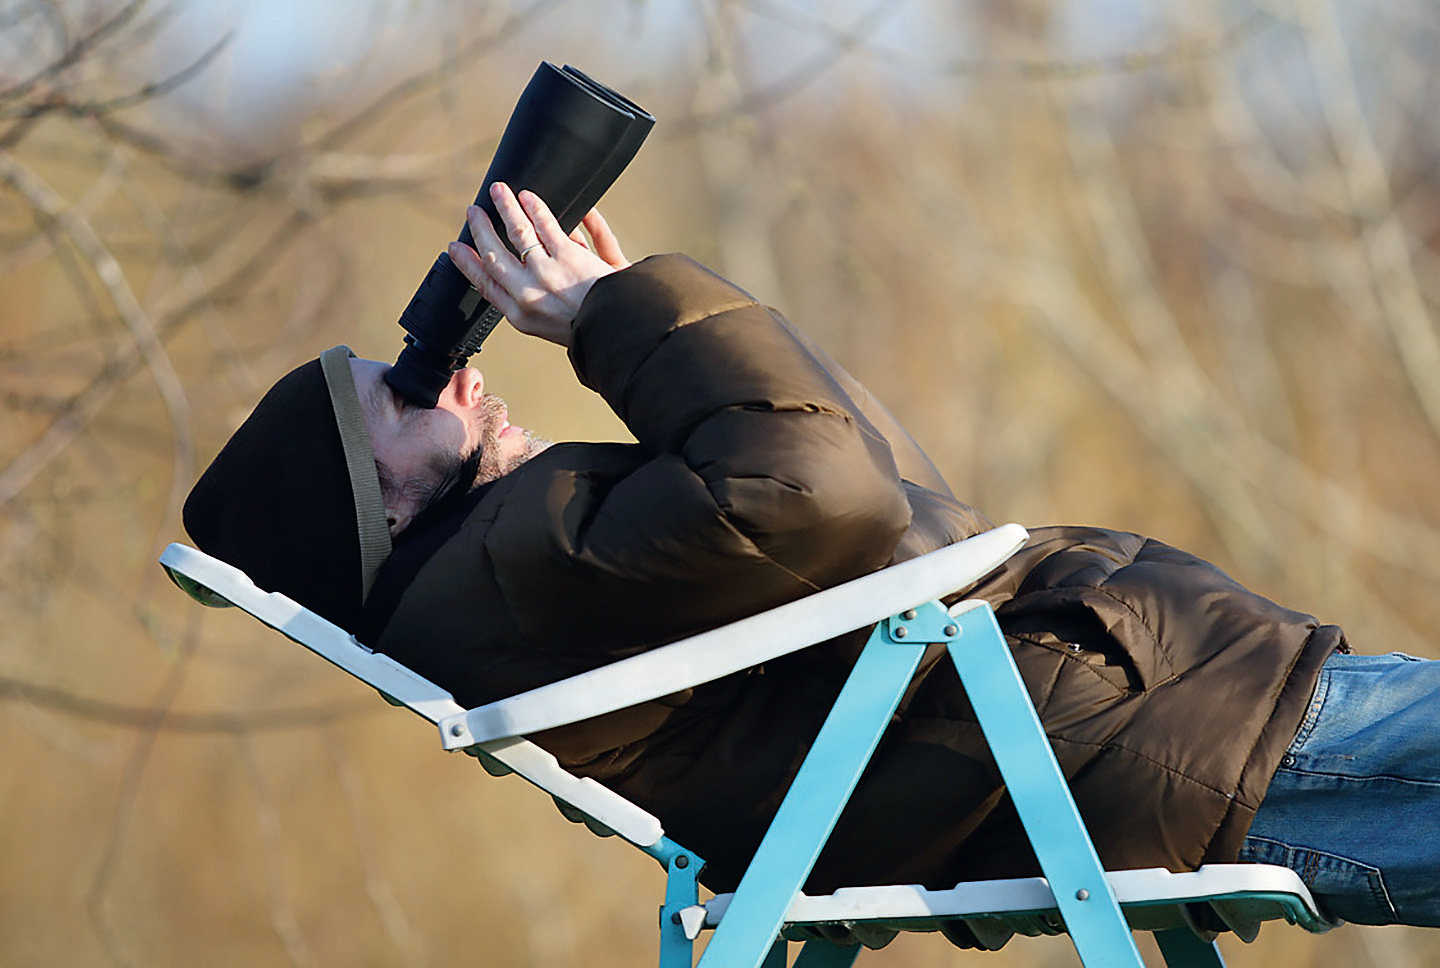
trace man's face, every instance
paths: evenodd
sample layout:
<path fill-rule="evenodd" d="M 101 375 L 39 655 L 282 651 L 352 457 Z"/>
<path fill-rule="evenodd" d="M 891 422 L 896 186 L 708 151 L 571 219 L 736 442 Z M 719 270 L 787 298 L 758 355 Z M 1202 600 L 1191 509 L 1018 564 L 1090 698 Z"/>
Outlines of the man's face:
<path fill-rule="evenodd" d="M 382 379 L 390 365 L 371 360 L 349 360 L 377 462 L 382 465 L 399 495 L 386 495 L 392 532 L 399 532 L 428 501 L 473 473 L 473 485 L 488 483 L 509 472 L 549 444 L 510 422 L 504 401 L 492 394 L 485 394 L 483 376 L 471 367 L 456 372 L 441 394 L 434 409 L 421 408 L 403 399 Z"/>

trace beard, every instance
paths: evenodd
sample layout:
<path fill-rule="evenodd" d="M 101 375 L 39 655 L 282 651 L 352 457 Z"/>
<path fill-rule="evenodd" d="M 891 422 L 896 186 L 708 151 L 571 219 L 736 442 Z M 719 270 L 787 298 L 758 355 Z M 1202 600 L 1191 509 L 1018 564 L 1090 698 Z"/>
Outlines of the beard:
<path fill-rule="evenodd" d="M 508 425 L 506 405 L 498 396 L 484 396 L 471 424 L 477 443 L 464 453 L 437 447 L 425 460 L 428 473 L 402 483 L 401 489 L 410 488 L 409 499 L 414 502 L 414 518 L 441 512 L 477 488 L 498 479 L 549 447 L 553 443 L 523 430 L 523 447 L 503 447 L 501 435 Z M 392 477 L 377 457 L 376 464 L 383 483 Z"/>
<path fill-rule="evenodd" d="M 467 491 L 491 482 L 512 471 L 550 446 L 553 442 L 537 436 L 527 430 L 522 431 L 524 446 L 517 452 L 505 453 L 499 436 L 507 428 L 508 411 L 504 401 L 498 396 L 487 394 L 482 399 L 475 418 L 479 444 L 468 454 L 462 456 L 459 485 Z"/>

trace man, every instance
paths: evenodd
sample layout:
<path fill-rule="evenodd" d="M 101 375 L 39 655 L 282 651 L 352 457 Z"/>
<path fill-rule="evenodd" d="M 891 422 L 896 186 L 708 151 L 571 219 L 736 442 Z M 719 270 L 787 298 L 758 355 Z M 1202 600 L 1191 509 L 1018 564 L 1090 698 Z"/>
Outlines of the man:
<path fill-rule="evenodd" d="M 434 410 L 417 410 L 388 391 L 383 364 L 354 360 L 340 347 L 285 376 L 206 471 L 185 506 L 185 525 L 201 547 L 316 610 L 476 706 L 799 597 L 985 530 L 984 517 L 956 500 L 920 449 L 862 387 L 772 311 L 683 256 L 655 256 L 631 267 L 597 213 L 584 221 L 596 248 L 564 234 L 539 198 L 498 185 L 493 196 L 519 259 L 508 253 L 481 212 L 469 211 L 476 247 L 451 246 L 454 262 L 519 331 L 566 345 L 577 375 L 625 420 L 637 444 L 542 444 L 515 425 L 473 370 L 457 372 Z M 1295 866 L 1332 915 L 1363 922 L 1440 923 L 1435 847 L 1419 851 L 1440 790 L 1433 717 L 1439 663 L 1349 655 L 1341 630 L 1258 597 L 1195 557 L 1140 536 L 1087 527 L 1038 528 L 1018 555 L 965 593 L 992 603 L 1106 867 L 1183 869 L 1240 858 Z M 572 771 L 601 781 L 660 816 L 673 837 L 707 858 L 706 883 L 719 891 L 735 885 L 866 636 L 862 631 L 708 685 L 534 738 Z M 807 886 L 812 892 L 850 884 L 916 882 L 932 885 L 1034 872 L 1036 864 L 953 669 L 938 649 L 926 658 Z"/>

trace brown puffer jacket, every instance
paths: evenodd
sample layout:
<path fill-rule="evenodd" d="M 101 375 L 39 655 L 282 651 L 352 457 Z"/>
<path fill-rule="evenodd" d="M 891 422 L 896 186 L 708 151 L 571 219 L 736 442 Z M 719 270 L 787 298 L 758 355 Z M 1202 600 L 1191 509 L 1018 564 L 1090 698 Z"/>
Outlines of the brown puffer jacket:
<path fill-rule="evenodd" d="M 761 610 L 979 532 L 989 523 L 954 499 L 930 463 L 893 419 L 771 310 L 683 256 L 653 257 L 596 283 L 576 320 L 571 358 L 578 376 L 624 418 L 638 444 L 558 444 L 450 511 L 416 523 L 387 564 L 372 596 L 372 644 L 452 690 L 463 705 L 490 701 Z M 1151 539 L 1094 528 L 1041 528 L 1006 566 L 964 593 L 992 603 L 1103 861 L 1110 868 L 1164 866 L 1176 870 L 1232 859 L 1307 704 L 1324 659 L 1343 642 L 1341 631 L 1252 594 L 1203 561 Z M 670 836 L 708 859 L 704 881 L 717 891 L 734 887 L 866 637 L 863 631 L 709 685 L 535 738 L 577 773 L 598 779 L 660 816 Z M 806 887 L 812 892 L 873 882 L 949 886 L 959 880 L 1039 872 L 953 668 L 938 648 L 926 660 Z"/>

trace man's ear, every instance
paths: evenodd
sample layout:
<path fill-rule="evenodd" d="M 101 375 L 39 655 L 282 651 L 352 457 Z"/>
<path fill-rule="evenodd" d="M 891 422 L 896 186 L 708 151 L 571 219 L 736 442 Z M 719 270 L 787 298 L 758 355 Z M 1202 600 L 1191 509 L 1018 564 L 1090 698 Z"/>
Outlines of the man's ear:
<path fill-rule="evenodd" d="M 417 512 L 418 503 L 408 493 L 404 482 L 392 472 L 391 465 L 381 459 L 378 452 L 374 460 L 385 512 L 388 531 L 392 540 L 411 523 Z M 372 440 L 372 447 L 379 448 L 382 442 Z"/>
<path fill-rule="evenodd" d="M 415 516 L 415 507 L 413 503 L 406 502 L 397 506 L 386 505 L 386 518 L 389 532 L 392 540 L 412 522 Z"/>

